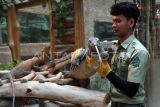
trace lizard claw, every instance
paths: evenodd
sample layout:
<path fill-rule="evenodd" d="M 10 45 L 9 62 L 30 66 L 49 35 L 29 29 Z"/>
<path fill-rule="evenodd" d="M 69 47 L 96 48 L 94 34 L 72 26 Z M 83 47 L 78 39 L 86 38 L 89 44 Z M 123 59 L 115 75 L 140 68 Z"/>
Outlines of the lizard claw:
<path fill-rule="evenodd" d="M 71 64 L 70 70 L 75 70 L 78 66 L 78 65 Z"/>

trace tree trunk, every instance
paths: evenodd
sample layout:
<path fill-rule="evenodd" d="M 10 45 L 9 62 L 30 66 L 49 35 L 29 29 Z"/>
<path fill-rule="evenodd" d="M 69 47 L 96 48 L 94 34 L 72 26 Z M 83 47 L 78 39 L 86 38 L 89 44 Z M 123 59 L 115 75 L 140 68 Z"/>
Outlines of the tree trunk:
<path fill-rule="evenodd" d="M 40 83 L 36 81 L 28 81 L 27 83 L 23 83 L 17 82 L 14 83 L 15 87 L 15 96 L 18 97 L 22 97 L 37 98 L 44 99 L 48 100 L 65 102 L 69 103 L 87 105 L 91 105 L 95 106 L 102 107 L 106 105 L 107 105 L 110 100 L 110 98 L 108 94 L 101 92 L 90 90 L 73 86 L 65 85 L 66 86 L 61 86 L 54 83 L 50 83 L 48 82 L 44 83 Z M 12 89 L 9 82 L 9 84 L 6 84 L 0 87 L 0 98 L 5 98 L 12 97 Z"/>

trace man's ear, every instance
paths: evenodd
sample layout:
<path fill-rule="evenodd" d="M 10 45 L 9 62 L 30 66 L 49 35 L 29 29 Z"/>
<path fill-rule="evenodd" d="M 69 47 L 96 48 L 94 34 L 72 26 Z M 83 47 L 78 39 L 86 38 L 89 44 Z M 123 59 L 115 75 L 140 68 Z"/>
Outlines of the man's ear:
<path fill-rule="evenodd" d="M 135 21 L 132 17 L 130 20 L 130 27 L 133 28 Z"/>

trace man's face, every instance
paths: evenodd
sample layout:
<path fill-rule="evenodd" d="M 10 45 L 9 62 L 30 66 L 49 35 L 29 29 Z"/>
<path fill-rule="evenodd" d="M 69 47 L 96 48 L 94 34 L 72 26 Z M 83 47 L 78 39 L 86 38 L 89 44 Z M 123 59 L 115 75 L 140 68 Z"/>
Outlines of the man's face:
<path fill-rule="evenodd" d="M 118 37 L 120 38 L 121 37 L 125 37 L 129 35 L 132 31 L 133 23 L 134 25 L 134 21 L 135 20 L 131 19 L 126 20 L 128 19 L 124 16 L 122 15 L 116 15 L 118 16 L 112 16 L 112 20 L 113 22 L 112 26 L 114 34 Z"/>

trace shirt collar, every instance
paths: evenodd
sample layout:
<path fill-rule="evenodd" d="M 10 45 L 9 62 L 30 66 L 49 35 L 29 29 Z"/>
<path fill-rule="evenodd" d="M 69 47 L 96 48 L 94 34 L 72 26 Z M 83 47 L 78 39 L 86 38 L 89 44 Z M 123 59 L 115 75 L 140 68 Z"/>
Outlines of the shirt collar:
<path fill-rule="evenodd" d="M 131 35 L 122 43 L 120 45 L 125 49 L 130 45 L 135 38 L 135 36 L 133 34 Z"/>

